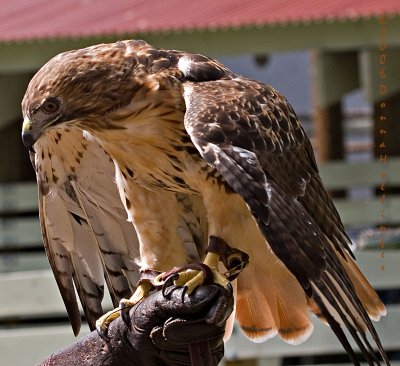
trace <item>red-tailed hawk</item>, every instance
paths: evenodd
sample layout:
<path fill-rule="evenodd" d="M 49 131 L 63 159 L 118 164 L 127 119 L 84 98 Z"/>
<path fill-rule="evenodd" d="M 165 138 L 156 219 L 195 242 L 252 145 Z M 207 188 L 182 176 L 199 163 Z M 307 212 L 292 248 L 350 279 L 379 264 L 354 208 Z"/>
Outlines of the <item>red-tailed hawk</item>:
<path fill-rule="evenodd" d="M 108 184 L 98 179 L 109 154 L 115 165 L 115 178 L 124 207 L 137 232 L 139 252 L 136 261 L 142 269 L 165 271 L 188 262 L 188 252 L 184 244 L 186 235 L 181 233 L 182 213 L 179 195 L 190 201 L 201 199 L 205 214 L 200 207 L 198 218 L 206 215 L 208 230 L 197 218 L 197 227 L 207 237 L 214 236 L 249 254 L 250 263 L 237 280 L 236 317 L 246 336 L 255 341 L 262 341 L 279 334 L 287 342 L 297 344 L 308 338 L 314 328 L 310 320 L 310 310 L 330 326 L 354 362 L 359 364 L 343 330 L 347 329 L 370 364 L 379 364 L 379 359 L 367 338 L 369 333 L 383 360 L 389 362 L 370 319 L 377 320 L 386 313 L 384 305 L 357 267 L 341 220 L 321 182 L 311 145 L 291 106 L 281 94 L 271 87 L 235 74 L 218 62 L 202 55 L 157 49 L 142 41 L 123 41 L 62 53 L 51 60 L 32 78 L 22 104 L 24 117 L 23 138 L 25 144 L 36 152 L 36 166 L 41 195 L 41 219 L 47 248 L 53 268 L 61 268 L 58 281 L 65 277 L 71 294 L 71 273 L 77 260 L 81 261 L 83 277 L 96 286 L 101 284 L 101 265 L 109 272 L 123 273 L 128 283 L 135 253 L 135 235 L 125 228 L 107 165 Z M 90 245 L 99 247 L 101 251 L 86 249 L 86 240 L 78 243 L 74 230 L 76 223 L 90 226 L 84 235 L 96 236 Z M 68 244 L 57 242 L 58 232 L 69 229 L 74 235 L 68 237 Z M 90 290 L 81 293 L 81 301 L 96 301 L 98 294 Z M 62 180 L 53 160 L 56 154 L 63 163 Z M 115 221 L 110 227 L 102 223 L 104 213 Z M 101 166 L 93 178 L 85 174 L 95 165 Z M 111 267 L 107 261 L 108 247 L 115 256 Z M 81 177 L 71 172 L 76 162 L 82 171 Z M 114 235 L 114 229 L 124 233 L 122 243 Z M 50 213 L 47 207 L 59 201 L 61 205 Z M 93 148 L 84 165 L 82 159 L 88 150 L 84 146 Z M 64 260 L 68 273 L 54 261 Z M 54 195 L 49 196 L 47 186 L 54 187 Z M 87 184 L 82 188 L 76 183 L 82 179 Z M 208 261 L 216 274 L 216 262 Z M 115 287 L 111 277 L 107 284 Z M 72 222 L 73 228 L 62 226 Z"/>

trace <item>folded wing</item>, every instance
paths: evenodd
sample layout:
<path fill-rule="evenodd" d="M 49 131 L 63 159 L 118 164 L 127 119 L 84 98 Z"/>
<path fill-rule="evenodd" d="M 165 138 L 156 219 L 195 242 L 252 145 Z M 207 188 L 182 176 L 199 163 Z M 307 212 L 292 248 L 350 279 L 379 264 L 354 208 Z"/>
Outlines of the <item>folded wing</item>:
<path fill-rule="evenodd" d="M 360 275 L 352 272 L 355 267 L 349 247 L 349 242 L 338 214 L 321 182 L 310 143 L 293 110 L 287 101 L 271 87 L 240 77 L 227 80 L 219 80 L 202 83 L 188 82 L 184 83 L 186 107 L 185 126 L 194 144 L 204 159 L 219 171 L 231 188 L 242 197 L 247 204 L 273 253 L 296 278 L 311 303 L 315 305 L 310 307 L 329 324 L 355 364 L 359 364 L 343 330 L 343 326 L 348 330 L 371 365 L 380 362 L 365 334 L 370 334 L 383 360 L 389 362 L 367 312 L 374 318 L 385 313 L 384 307 L 380 301 L 376 303 L 377 296 L 370 286 L 360 286 Z M 369 304 L 362 304 L 357 289 L 369 289 L 374 300 L 370 302 L 363 293 L 362 298 Z M 351 277 L 357 277 L 358 282 L 354 286 Z"/>

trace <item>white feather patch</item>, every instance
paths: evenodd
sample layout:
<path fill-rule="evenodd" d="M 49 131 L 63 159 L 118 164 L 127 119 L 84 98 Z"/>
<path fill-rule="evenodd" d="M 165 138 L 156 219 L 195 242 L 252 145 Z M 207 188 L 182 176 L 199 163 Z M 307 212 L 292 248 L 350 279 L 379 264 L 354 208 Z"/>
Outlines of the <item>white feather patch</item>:
<path fill-rule="evenodd" d="M 192 60 L 188 56 L 184 56 L 180 58 L 178 62 L 178 68 L 186 77 L 190 72 L 192 64 Z"/>
<path fill-rule="evenodd" d="M 91 141 L 96 141 L 96 139 L 89 131 L 85 130 L 83 130 L 82 135 L 86 140 Z"/>

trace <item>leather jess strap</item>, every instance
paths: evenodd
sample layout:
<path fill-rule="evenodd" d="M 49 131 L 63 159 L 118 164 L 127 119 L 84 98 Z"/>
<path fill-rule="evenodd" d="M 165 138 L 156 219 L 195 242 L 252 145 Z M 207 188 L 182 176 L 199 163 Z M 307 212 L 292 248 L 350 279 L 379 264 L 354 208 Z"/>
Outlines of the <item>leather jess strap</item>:
<path fill-rule="evenodd" d="M 217 253 L 227 270 L 226 275 L 227 279 L 230 281 L 234 280 L 244 268 L 248 265 L 249 261 L 249 256 L 244 252 L 236 248 L 230 246 L 222 239 L 211 235 L 207 252 Z"/>

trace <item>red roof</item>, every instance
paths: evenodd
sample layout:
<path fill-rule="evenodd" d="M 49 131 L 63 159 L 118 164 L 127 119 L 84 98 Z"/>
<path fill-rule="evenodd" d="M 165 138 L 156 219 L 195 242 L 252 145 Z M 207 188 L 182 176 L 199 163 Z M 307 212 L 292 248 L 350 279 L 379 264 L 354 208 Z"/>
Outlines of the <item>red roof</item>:
<path fill-rule="evenodd" d="M 122 34 L 152 33 L 178 31 L 229 28 L 257 25 L 256 26 L 340 20 L 353 20 L 381 15 L 400 15 L 400 0 L 231 0 L 88 0 L 0 0 L 0 41 L 15 41 L 52 38 L 74 38 L 84 36 L 98 36 Z"/>

